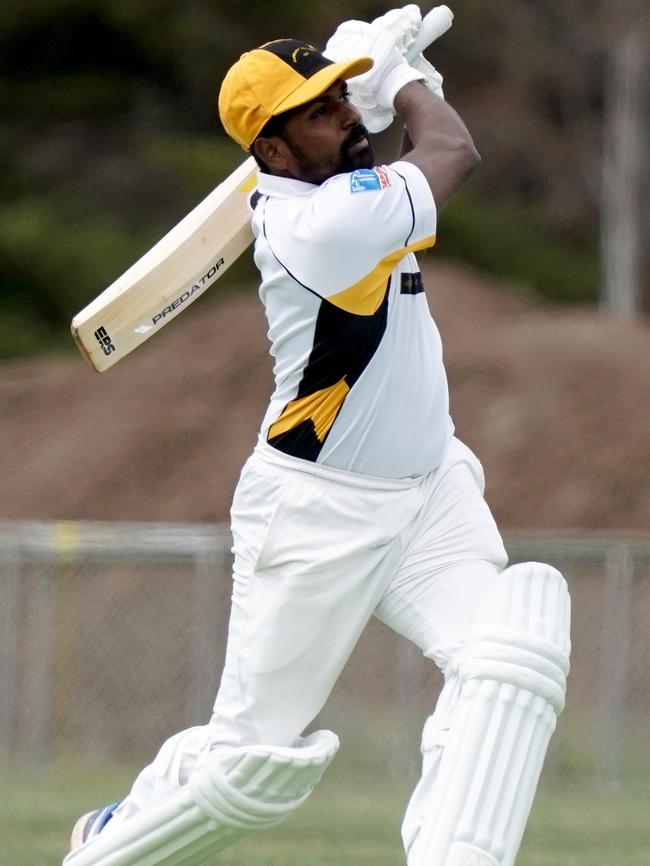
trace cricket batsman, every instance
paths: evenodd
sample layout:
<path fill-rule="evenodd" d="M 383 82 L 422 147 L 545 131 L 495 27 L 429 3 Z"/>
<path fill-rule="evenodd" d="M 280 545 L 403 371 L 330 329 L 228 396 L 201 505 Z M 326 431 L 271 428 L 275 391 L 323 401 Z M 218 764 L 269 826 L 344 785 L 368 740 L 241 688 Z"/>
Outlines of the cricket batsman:
<path fill-rule="evenodd" d="M 374 615 L 421 650 L 444 674 L 444 687 L 422 731 L 422 774 L 407 807 L 402 833 L 408 866 L 514 866 L 550 738 L 564 705 L 569 659 L 570 602 L 564 577 L 548 564 L 528 563 L 508 567 L 503 542 L 483 496 L 484 478 L 480 460 L 454 435 L 440 336 L 429 311 L 416 253 L 435 245 L 438 214 L 480 160 L 461 117 L 444 101 L 439 73 L 420 55 L 409 63 L 405 57 L 422 21 L 418 7 L 410 5 L 368 23 L 349 20 L 339 27 L 323 52 L 296 39 L 279 39 L 243 54 L 227 73 L 219 94 L 219 115 L 228 134 L 255 157 L 261 171 L 251 205 L 261 300 L 268 320 L 275 384 L 254 451 L 242 470 L 232 506 L 234 580 L 226 659 L 211 721 L 169 738 L 122 801 L 83 816 L 75 827 L 66 866 L 200 866 L 248 832 L 277 825 L 309 796 L 337 751 L 338 740 L 332 732 L 303 733 L 321 709 L 368 620 Z M 405 128 L 403 153 L 391 164 L 376 165 L 369 135 L 396 120 Z"/>

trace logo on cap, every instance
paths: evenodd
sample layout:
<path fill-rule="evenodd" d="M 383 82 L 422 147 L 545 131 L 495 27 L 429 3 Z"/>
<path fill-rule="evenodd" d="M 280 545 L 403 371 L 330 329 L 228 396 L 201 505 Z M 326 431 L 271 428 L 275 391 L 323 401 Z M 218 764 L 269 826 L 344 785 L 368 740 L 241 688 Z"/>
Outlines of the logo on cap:
<path fill-rule="evenodd" d="M 312 44 L 306 44 L 297 48 L 292 52 L 291 57 L 294 65 L 299 65 L 299 61 L 303 61 L 308 59 L 311 53 L 317 50 Z"/>

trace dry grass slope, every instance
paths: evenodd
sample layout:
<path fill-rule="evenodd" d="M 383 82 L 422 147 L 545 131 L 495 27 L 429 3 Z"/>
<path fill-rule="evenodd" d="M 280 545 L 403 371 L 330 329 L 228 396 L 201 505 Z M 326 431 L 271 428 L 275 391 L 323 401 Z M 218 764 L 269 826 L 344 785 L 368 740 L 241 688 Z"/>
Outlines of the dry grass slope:
<path fill-rule="evenodd" d="M 231 494 L 242 462 L 250 452 L 272 383 L 263 314 L 255 292 L 218 298 L 218 288 L 209 302 L 199 302 L 178 321 L 120 365 L 100 377 L 75 358 L 6 363 L 0 367 L 0 470 L 3 480 L 0 517 L 185 520 L 210 521 L 227 517 Z M 512 295 L 502 285 L 475 272 L 429 261 L 424 266 L 430 304 L 442 332 L 451 387 L 453 414 L 459 435 L 478 452 L 486 468 L 489 500 L 502 527 L 520 527 L 648 530 L 650 519 L 650 330 L 646 323 L 619 325 L 593 310 L 540 307 Z"/>

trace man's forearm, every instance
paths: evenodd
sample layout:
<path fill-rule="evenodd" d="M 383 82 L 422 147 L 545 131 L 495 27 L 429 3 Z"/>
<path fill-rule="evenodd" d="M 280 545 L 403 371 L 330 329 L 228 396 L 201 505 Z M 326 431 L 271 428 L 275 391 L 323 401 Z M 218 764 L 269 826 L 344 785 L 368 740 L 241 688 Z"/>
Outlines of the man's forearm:
<path fill-rule="evenodd" d="M 414 163 L 422 170 L 430 185 L 438 208 L 444 204 L 478 163 L 480 158 L 467 127 L 454 109 L 446 101 L 431 93 L 421 82 L 412 82 L 403 87 L 395 97 L 395 107 L 405 126 L 402 153 L 402 158 Z"/>

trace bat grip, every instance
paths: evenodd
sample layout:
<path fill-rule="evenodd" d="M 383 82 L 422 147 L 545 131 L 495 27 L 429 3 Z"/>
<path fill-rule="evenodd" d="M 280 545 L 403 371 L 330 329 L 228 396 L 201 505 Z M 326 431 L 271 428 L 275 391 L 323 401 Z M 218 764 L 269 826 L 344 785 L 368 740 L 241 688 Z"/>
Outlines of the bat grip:
<path fill-rule="evenodd" d="M 449 30 L 452 25 L 453 19 L 453 12 L 445 5 L 441 5 L 433 8 L 424 16 L 419 30 L 415 38 L 413 43 L 406 52 L 406 59 L 409 61 L 422 52 L 433 42 Z"/>

